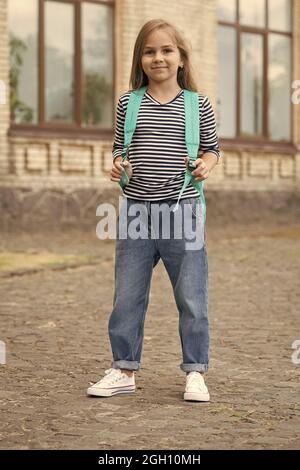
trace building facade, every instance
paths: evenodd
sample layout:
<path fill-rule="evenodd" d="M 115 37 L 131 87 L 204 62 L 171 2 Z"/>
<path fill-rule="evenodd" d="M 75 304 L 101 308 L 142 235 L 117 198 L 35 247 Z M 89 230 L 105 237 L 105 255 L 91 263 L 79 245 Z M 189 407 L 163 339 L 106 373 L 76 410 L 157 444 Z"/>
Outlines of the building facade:
<path fill-rule="evenodd" d="M 0 0 L 0 194 L 8 207 L 10 198 L 16 199 L 21 212 L 40 203 L 43 197 L 63 198 L 65 206 L 60 209 L 60 217 L 67 213 L 76 218 L 83 206 L 94 204 L 98 194 L 108 190 L 119 190 L 110 180 L 111 155 L 114 132 L 114 114 L 119 95 L 129 89 L 129 79 L 134 42 L 140 27 L 151 18 L 163 18 L 177 26 L 189 42 L 200 91 L 210 96 L 216 115 L 223 159 L 206 182 L 206 191 L 215 190 L 274 190 L 293 191 L 298 189 L 300 178 L 300 0 L 163 0 L 25 0 Z"/>

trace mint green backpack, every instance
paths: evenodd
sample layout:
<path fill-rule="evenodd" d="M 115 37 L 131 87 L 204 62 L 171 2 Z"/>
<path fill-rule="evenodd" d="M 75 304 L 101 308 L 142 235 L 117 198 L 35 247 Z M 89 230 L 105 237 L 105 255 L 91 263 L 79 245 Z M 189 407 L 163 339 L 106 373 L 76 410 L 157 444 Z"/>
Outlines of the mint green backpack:
<path fill-rule="evenodd" d="M 194 177 L 191 173 L 195 168 L 193 163 L 198 157 L 200 127 L 199 104 L 198 93 L 185 89 L 184 90 L 185 120 L 186 124 L 185 129 L 185 138 L 188 156 L 189 156 L 189 168 L 186 168 L 185 179 L 178 198 L 174 211 L 178 209 L 179 202 L 182 194 L 190 182 L 194 188 L 198 191 L 200 200 L 202 205 L 202 209 L 205 223 L 206 215 L 206 205 L 203 191 L 204 185 L 204 181 L 196 182 Z M 124 133 L 124 147 L 122 153 L 122 163 L 128 158 L 129 149 L 136 126 L 137 118 L 141 102 L 148 86 L 144 86 L 132 91 L 129 98 L 125 120 Z M 119 184 L 123 190 L 130 180 L 124 167 Z"/>

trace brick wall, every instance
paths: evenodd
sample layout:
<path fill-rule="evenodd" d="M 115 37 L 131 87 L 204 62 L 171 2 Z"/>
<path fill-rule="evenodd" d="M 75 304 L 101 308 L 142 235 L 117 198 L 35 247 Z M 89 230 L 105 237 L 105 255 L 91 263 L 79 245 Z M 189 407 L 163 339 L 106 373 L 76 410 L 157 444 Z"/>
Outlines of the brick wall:
<path fill-rule="evenodd" d="M 300 0 L 294 0 L 294 15 L 293 19 L 294 25 L 293 24 L 294 36 L 293 59 L 294 64 L 293 77 L 293 81 L 296 80 L 300 81 Z M 293 106 L 294 110 L 293 109 L 294 129 L 294 141 L 298 148 L 300 153 L 300 103 Z M 298 92 L 298 96 L 300 99 L 300 92 Z"/>
<path fill-rule="evenodd" d="M 112 185 L 108 177 L 111 169 L 111 141 L 106 141 L 71 139 L 58 139 L 9 137 L 10 162 L 11 174 L 6 175 L 0 180 L 1 186 L 8 187 L 14 186 L 37 189 L 45 188 L 56 188 L 68 191 L 78 188 L 102 188 Z"/>
<path fill-rule="evenodd" d="M 296 80 L 300 81 L 300 0 L 294 0 L 294 43 L 293 56 L 294 66 L 293 77 L 293 81 Z M 298 153 L 295 158 L 295 185 L 297 189 L 299 189 L 300 177 L 300 103 L 293 105 L 293 113 L 294 125 L 293 129 L 294 133 L 294 141 L 298 148 Z M 298 91 L 298 98 L 300 98 L 300 91 Z"/>
<path fill-rule="evenodd" d="M 7 0 L 0 0 L 0 97 L 0 168 L 0 176 L 8 174 L 8 151 L 7 132 L 9 124 L 9 111 L 8 88 L 8 45 L 7 22 Z"/>

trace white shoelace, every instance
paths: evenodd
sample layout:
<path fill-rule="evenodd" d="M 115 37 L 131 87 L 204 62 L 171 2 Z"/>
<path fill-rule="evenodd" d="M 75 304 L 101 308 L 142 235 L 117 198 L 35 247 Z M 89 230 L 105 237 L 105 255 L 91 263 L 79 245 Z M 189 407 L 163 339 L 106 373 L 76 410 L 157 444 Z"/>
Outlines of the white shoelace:
<path fill-rule="evenodd" d="M 111 369 L 109 369 L 105 371 L 105 376 L 98 382 L 95 385 L 101 384 L 102 385 L 104 384 L 109 385 L 113 384 L 118 381 L 122 379 L 122 375 L 119 371 L 119 369 L 109 368 Z"/>
<path fill-rule="evenodd" d="M 191 384 L 195 385 L 194 384 L 198 386 L 200 388 L 205 390 L 206 388 L 202 375 L 196 372 L 197 373 L 190 373 L 187 378 L 187 382 L 190 387 Z"/>

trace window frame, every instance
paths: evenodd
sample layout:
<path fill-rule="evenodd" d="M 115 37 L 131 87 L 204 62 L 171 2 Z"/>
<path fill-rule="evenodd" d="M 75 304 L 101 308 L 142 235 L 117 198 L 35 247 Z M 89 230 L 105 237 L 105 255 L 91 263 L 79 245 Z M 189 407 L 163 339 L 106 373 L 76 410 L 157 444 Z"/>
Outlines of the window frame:
<path fill-rule="evenodd" d="M 9 136 L 48 137 L 57 137 L 73 138 L 75 137 L 97 139 L 109 139 L 113 136 L 114 128 L 112 123 L 112 128 L 90 127 L 82 127 L 82 121 L 83 95 L 82 85 L 83 81 L 82 58 L 82 4 L 87 3 L 102 4 L 112 8 L 113 18 L 115 15 L 115 0 L 50 0 L 62 3 L 74 4 L 74 89 L 75 89 L 73 122 L 69 123 L 56 121 L 48 122 L 45 119 L 45 2 L 48 0 L 38 0 L 38 16 L 37 20 L 38 24 L 38 88 L 37 92 L 38 100 L 38 107 L 37 112 L 38 118 L 38 122 L 33 124 L 17 123 L 10 121 Z M 113 71 L 113 86 L 112 111 L 114 111 L 115 93 L 115 85 L 114 81 L 116 66 L 115 62 L 116 58 L 115 53 L 115 21 L 113 21 L 112 36 L 113 63 L 112 67 Z"/>
<path fill-rule="evenodd" d="M 237 85 L 235 111 L 236 121 L 236 133 L 235 137 L 224 137 L 220 136 L 220 141 L 224 149 L 263 149 L 272 152 L 277 150 L 293 154 L 297 151 L 294 141 L 293 108 L 292 105 L 290 110 L 291 128 L 291 135 L 289 141 L 277 141 L 270 138 L 268 117 L 269 95 L 268 70 L 269 60 L 268 48 L 269 42 L 269 34 L 279 34 L 290 38 L 291 48 L 290 47 L 291 69 L 290 71 L 292 80 L 294 75 L 294 62 L 293 58 L 294 40 L 293 22 L 294 2 L 291 2 L 291 32 L 269 29 L 269 0 L 265 0 L 265 12 L 266 24 L 262 27 L 247 26 L 239 23 L 240 0 L 235 0 L 236 8 L 236 14 L 234 22 L 218 20 L 218 26 L 230 27 L 235 30 L 236 36 L 236 87 Z M 241 133 L 241 37 L 243 33 L 251 33 L 263 35 L 263 89 L 262 112 L 262 136 L 243 136 Z"/>

